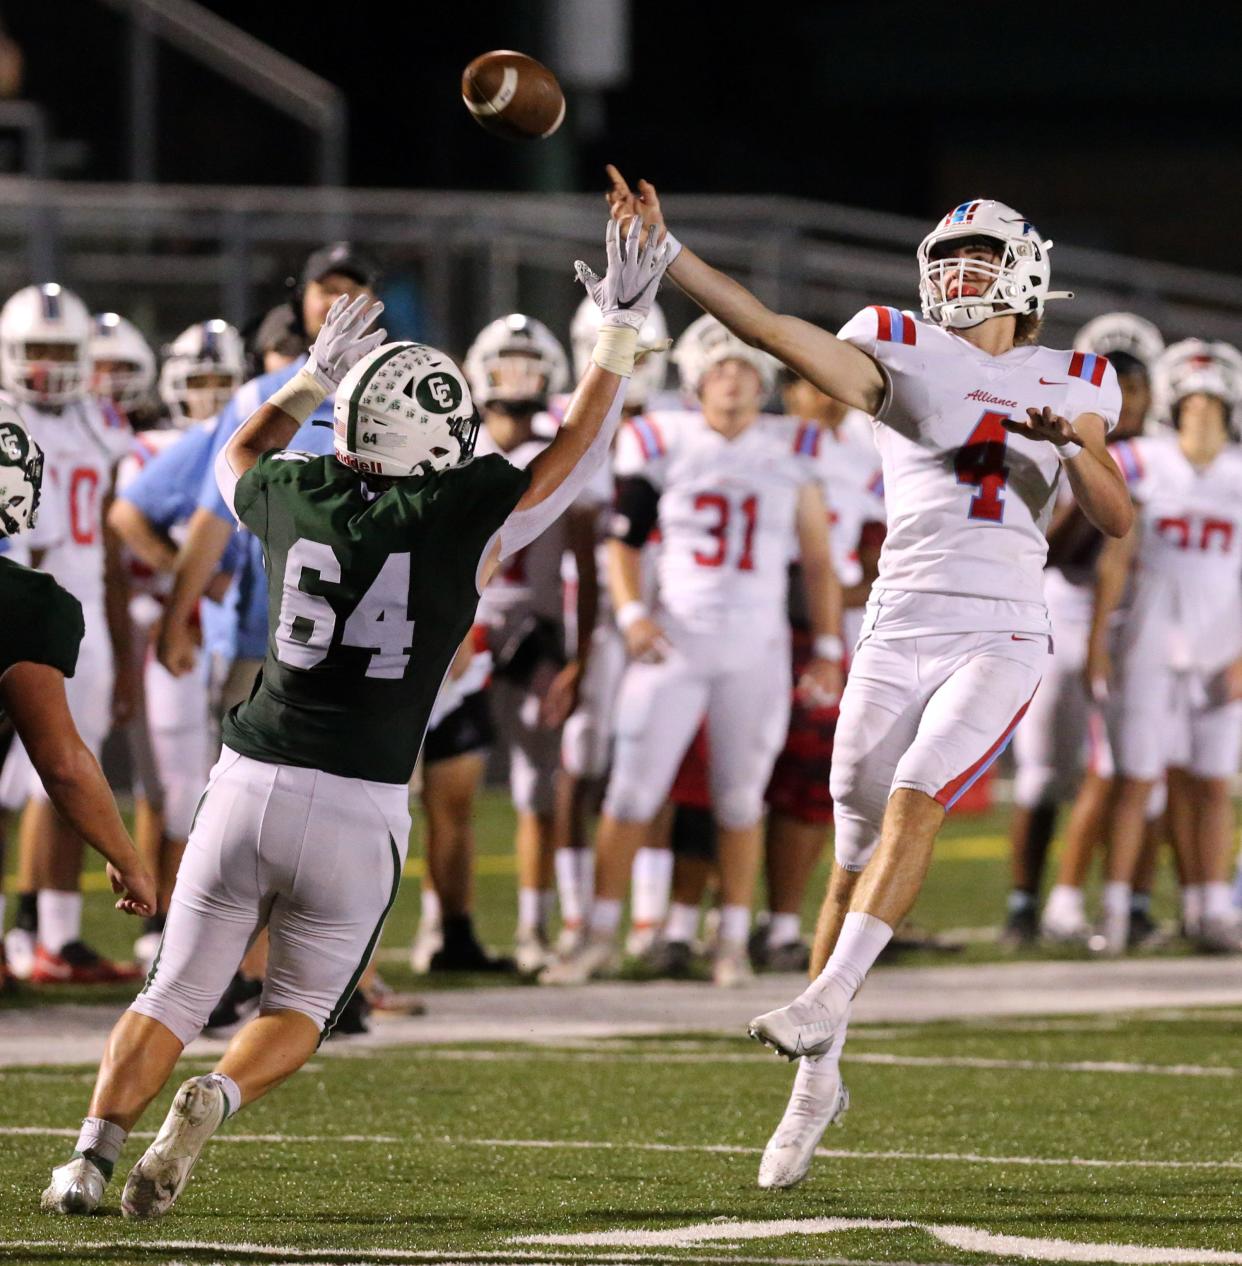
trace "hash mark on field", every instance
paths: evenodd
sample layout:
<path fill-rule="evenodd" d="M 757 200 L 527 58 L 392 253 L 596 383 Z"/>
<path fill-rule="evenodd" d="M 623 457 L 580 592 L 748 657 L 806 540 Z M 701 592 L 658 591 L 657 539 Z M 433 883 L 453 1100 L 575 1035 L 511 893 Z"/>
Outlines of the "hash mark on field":
<path fill-rule="evenodd" d="M 748 1145 L 578 1140 L 459 1138 L 445 1136 L 335 1135 L 236 1134 L 225 1133 L 216 1135 L 213 1142 L 229 1144 L 271 1143 L 295 1146 L 333 1144 L 376 1144 L 584 1151 L 646 1151 L 650 1152 L 733 1155 L 759 1155 L 763 1148 Z M 818 1148 L 816 1157 L 841 1160 L 886 1161 L 892 1160 L 932 1163 L 953 1163 L 1007 1166 L 1033 1166 L 1117 1169 L 1196 1170 L 1242 1170 L 1242 1159 L 1200 1160 L 1008 1156 L 952 1152 L 920 1152 L 904 1150 L 858 1150 Z M 28 1126 L 0 1126 L 0 1136 L 77 1138 L 78 1129 Z M 133 1131 L 131 1139 L 155 1138 L 154 1132 Z"/>

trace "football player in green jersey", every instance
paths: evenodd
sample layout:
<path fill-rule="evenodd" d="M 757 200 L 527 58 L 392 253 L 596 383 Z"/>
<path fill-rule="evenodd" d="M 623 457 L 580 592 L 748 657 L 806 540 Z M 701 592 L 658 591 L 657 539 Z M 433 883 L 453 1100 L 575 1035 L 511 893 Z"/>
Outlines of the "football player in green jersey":
<path fill-rule="evenodd" d="M 555 440 L 522 471 L 497 454 L 471 460 L 479 422 L 467 383 L 446 355 L 421 343 L 381 343 L 383 331 L 367 332 L 381 308 L 364 297 L 337 300 L 316 340 L 307 365 L 252 415 L 220 452 L 215 472 L 226 502 L 263 543 L 270 594 L 267 660 L 250 698 L 225 719 L 223 754 L 212 772 L 180 869 L 159 954 L 143 991 L 111 1035 L 74 1158 L 54 1171 L 42 1203 L 47 1211 L 73 1213 L 94 1210 L 128 1133 L 169 1076 L 185 1043 L 197 1035 L 249 943 L 263 926 L 270 935 L 269 965 L 258 1014 L 234 1038 L 212 1073 L 183 1083 L 155 1141 L 129 1174 L 121 1202 L 127 1217 L 154 1217 L 172 1208 L 206 1140 L 226 1117 L 280 1083 L 304 1063 L 334 1024 L 374 951 L 403 868 L 410 824 L 407 787 L 437 691 L 472 621 L 480 590 L 498 566 L 545 531 L 569 506 L 608 452 L 620 415 L 641 329 L 666 266 L 665 244 L 636 230 L 623 239 L 614 221 L 607 234 L 608 270 L 601 279 L 579 262 L 578 274 L 605 315 L 594 354 Z M 334 456 L 317 457 L 284 449 L 302 422 L 334 391 Z"/>
<path fill-rule="evenodd" d="M 117 908 L 132 914 L 147 916 L 154 911 L 155 889 L 124 828 L 110 790 L 97 761 L 81 739 L 68 708 L 63 680 L 75 672 L 84 626 L 81 604 L 49 575 L 0 556 L 0 716 L 10 719 L 59 815 L 108 861 L 108 877 L 119 898 Z M 14 408 L 0 401 L 0 538 L 15 536 L 36 524 L 43 467 L 42 454 Z M 0 949 L 0 989 L 7 981 Z M 3 874 L 3 843 L 0 839 L 0 878 Z M 0 926 L 3 921 L 3 896 L 0 892 Z"/>

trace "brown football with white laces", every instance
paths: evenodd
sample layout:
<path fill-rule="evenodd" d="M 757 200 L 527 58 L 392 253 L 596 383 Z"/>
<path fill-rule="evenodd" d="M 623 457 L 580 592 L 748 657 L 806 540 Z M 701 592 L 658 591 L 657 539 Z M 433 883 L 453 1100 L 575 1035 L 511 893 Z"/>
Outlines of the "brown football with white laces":
<path fill-rule="evenodd" d="M 564 94 L 554 74 L 537 60 L 513 50 L 495 50 L 476 57 L 463 71 L 461 85 L 463 100 L 477 122 L 493 135 L 512 140 L 534 140 L 548 138 L 561 126 L 566 107 Z"/>

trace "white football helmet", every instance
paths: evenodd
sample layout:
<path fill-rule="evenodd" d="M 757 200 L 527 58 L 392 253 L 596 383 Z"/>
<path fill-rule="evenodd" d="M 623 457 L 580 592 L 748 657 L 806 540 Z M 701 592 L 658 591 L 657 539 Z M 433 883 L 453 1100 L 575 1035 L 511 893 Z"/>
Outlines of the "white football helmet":
<path fill-rule="evenodd" d="M 1154 364 L 1152 386 L 1154 410 L 1158 418 L 1175 426 L 1177 406 L 1187 397 L 1194 394 L 1205 394 L 1219 399 L 1225 404 L 1227 427 L 1235 439 L 1242 430 L 1242 355 L 1230 345 L 1220 341 L 1212 342 L 1192 338 L 1181 341 L 1168 347 Z"/>
<path fill-rule="evenodd" d="M 1110 357 L 1119 354 L 1138 362 L 1150 377 L 1154 366 L 1164 349 L 1164 340 L 1158 329 L 1149 321 L 1132 313 L 1116 312 L 1102 315 L 1091 320 L 1077 332 L 1073 344 L 1074 350 Z"/>
<path fill-rule="evenodd" d="M 639 348 L 661 349 L 646 352 L 636 363 L 626 391 L 625 404 L 627 408 L 641 410 L 650 398 L 663 389 L 667 372 L 668 352 L 665 346 L 668 340 L 668 326 L 658 304 L 654 304 L 638 335 Z M 603 318 L 602 312 L 591 297 L 583 298 L 574 316 L 570 329 L 575 377 L 580 381 L 592 362 L 592 356 Z"/>
<path fill-rule="evenodd" d="M 27 286 L 10 297 L 0 312 L 0 382 L 18 400 L 40 406 L 60 406 L 82 398 L 88 393 L 91 371 L 89 346 L 92 330 L 91 317 L 85 305 L 74 293 L 54 283 Z M 61 357 L 47 355 L 52 346 L 61 350 Z"/>
<path fill-rule="evenodd" d="M 375 475 L 404 477 L 464 464 L 472 458 L 480 422 L 467 382 L 449 356 L 425 344 L 395 341 L 381 346 L 353 365 L 336 392 L 334 407 L 334 449 L 337 459 L 354 470 Z"/>
<path fill-rule="evenodd" d="M 689 397 L 697 398 L 704 375 L 713 366 L 727 360 L 738 360 L 750 365 L 758 372 L 764 396 L 770 394 L 775 384 L 779 362 L 768 354 L 746 343 L 730 331 L 712 315 L 705 314 L 694 321 L 677 340 L 672 351 L 672 358 L 678 370 L 682 392 Z"/>
<path fill-rule="evenodd" d="M 243 382 L 246 372 L 244 345 L 241 336 L 233 326 L 221 319 L 212 319 L 194 324 L 183 331 L 164 350 L 164 359 L 159 378 L 159 393 L 169 412 L 174 425 L 181 427 L 213 416 L 221 410 Z"/>
<path fill-rule="evenodd" d="M 975 199 L 956 206 L 922 241 L 917 251 L 920 274 L 919 291 L 925 318 L 950 328 L 969 328 L 997 315 L 1042 315 L 1047 299 L 1072 298 L 1072 292 L 1056 292 L 1049 290 L 1051 240 L 1044 241 L 1030 222 L 1009 206 L 993 200 Z M 945 257 L 947 252 L 977 237 L 995 244 L 1000 257 L 998 262 Z M 968 280 L 974 285 L 981 275 L 989 280 L 982 294 L 962 295 Z"/>
<path fill-rule="evenodd" d="M 146 402 L 155 383 L 156 365 L 154 353 L 141 332 L 127 319 L 114 312 L 95 314 L 92 320 L 92 334 L 89 345 L 92 368 L 92 391 L 95 396 L 111 399 L 123 412 L 129 412 Z M 114 367 L 106 370 L 100 368 L 101 362 L 110 362 Z"/>
<path fill-rule="evenodd" d="M 491 322 L 479 333 L 467 352 L 463 366 L 476 403 L 481 407 L 496 404 L 542 408 L 551 396 L 564 391 L 568 385 L 569 369 L 567 357 L 560 343 L 542 322 L 518 312 Z"/>
<path fill-rule="evenodd" d="M 43 454 L 29 433 L 16 409 L 6 402 L 0 400 L 0 538 L 16 535 L 36 525 L 43 471 Z"/>

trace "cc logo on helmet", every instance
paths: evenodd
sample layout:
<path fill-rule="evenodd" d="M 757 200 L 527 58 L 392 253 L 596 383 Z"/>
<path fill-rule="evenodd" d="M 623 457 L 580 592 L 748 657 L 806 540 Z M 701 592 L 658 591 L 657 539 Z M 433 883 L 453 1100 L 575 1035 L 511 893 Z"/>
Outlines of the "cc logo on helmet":
<path fill-rule="evenodd" d="M 22 430 L 8 423 L 0 423 L 0 452 L 11 462 L 15 464 L 24 462 L 28 451 L 28 442 Z"/>
<path fill-rule="evenodd" d="M 418 384 L 415 392 L 418 403 L 429 412 L 440 413 L 451 413 L 461 404 L 462 392 L 459 384 L 452 376 L 442 373 L 436 373 L 423 378 Z"/>

